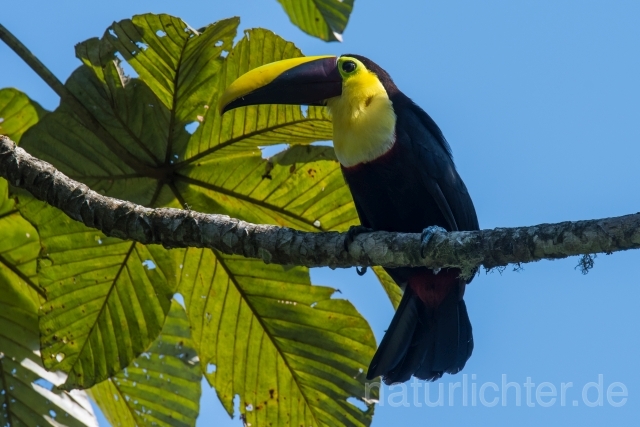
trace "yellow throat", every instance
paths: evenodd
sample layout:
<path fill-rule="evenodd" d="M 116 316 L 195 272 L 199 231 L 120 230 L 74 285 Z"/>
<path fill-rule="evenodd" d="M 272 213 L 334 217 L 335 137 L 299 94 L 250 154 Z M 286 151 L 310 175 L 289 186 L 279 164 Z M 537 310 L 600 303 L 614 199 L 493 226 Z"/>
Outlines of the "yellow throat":
<path fill-rule="evenodd" d="M 340 57 L 339 66 L 343 79 L 342 95 L 328 100 L 327 105 L 332 116 L 333 126 L 333 139 L 336 155 L 341 164 L 346 167 L 374 160 L 389 150 L 395 141 L 395 130 L 396 118 L 391 101 L 386 91 L 376 75 L 365 68 L 363 64 L 354 58 Z M 357 68 L 351 73 L 344 73 L 340 62 L 347 60 L 357 63 Z"/>

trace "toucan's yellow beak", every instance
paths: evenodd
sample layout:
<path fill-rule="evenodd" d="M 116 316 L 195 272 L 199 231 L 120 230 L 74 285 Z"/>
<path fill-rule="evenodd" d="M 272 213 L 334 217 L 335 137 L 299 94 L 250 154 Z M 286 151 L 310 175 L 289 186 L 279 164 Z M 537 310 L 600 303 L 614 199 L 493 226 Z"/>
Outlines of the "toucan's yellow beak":
<path fill-rule="evenodd" d="M 337 67 L 337 56 L 314 56 L 288 59 L 267 64 L 254 69 L 236 79 L 226 90 L 220 98 L 218 107 L 220 114 L 237 107 L 264 104 L 324 105 L 326 99 L 339 96 L 342 90 L 342 79 Z"/>

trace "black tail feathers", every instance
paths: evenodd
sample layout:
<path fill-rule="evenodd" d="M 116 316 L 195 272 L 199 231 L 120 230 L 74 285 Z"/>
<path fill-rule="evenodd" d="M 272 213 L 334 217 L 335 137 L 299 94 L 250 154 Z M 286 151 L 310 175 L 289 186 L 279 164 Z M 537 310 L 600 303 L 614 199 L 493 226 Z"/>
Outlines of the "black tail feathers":
<path fill-rule="evenodd" d="M 464 301 L 458 297 L 458 292 L 450 292 L 437 309 L 428 308 L 408 286 L 400 304 L 384 337 L 369 367 L 367 379 L 371 379 L 381 376 L 386 384 L 405 382 L 413 375 L 421 379 L 432 381 L 438 379 L 445 373 L 455 374 L 462 370 L 471 355 L 473 348 L 472 329 Z"/>

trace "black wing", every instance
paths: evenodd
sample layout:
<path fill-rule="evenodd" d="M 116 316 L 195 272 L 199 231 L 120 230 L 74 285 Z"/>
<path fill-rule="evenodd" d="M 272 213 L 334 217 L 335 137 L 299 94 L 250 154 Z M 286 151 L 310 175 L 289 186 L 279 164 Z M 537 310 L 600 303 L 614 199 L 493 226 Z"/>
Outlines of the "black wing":
<path fill-rule="evenodd" d="M 449 231 L 478 230 L 479 226 L 475 209 L 473 203 L 465 185 L 456 170 L 449 146 L 437 125 L 426 112 L 401 93 L 398 93 L 393 101 L 397 116 L 397 132 L 403 132 L 405 135 L 398 135 L 398 140 L 405 140 L 410 141 L 413 165 L 412 166 L 429 193 L 433 198 L 447 222 Z"/>

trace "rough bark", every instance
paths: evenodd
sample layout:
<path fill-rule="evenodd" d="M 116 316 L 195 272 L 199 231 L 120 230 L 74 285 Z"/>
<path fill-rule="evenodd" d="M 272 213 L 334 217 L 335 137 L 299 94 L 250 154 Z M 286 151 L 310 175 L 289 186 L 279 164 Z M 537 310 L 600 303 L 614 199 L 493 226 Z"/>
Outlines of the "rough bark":
<path fill-rule="evenodd" d="M 429 243 L 423 259 L 420 254 L 420 234 L 379 232 L 358 235 L 347 252 L 342 248 L 345 234 L 336 232 L 303 232 L 283 227 L 253 224 L 226 216 L 166 208 L 153 209 L 98 194 L 84 185 L 69 178 L 44 161 L 34 158 L 13 143 L 8 137 L 0 136 L 0 175 L 8 180 L 13 186 L 25 189 L 36 197 L 65 212 L 68 216 L 110 236 L 137 241 L 146 244 L 160 244 L 168 248 L 187 247 L 204 247 L 284 265 L 344 267 L 380 265 L 386 267 L 412 266 L 445 267 L 460 267 L 466 276 L 482 265 L 487 268 L 581 255 L 616 252 L 640 247 L 640 213 L 612 218 L 468 232 L 437 233 Z"/>

